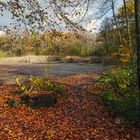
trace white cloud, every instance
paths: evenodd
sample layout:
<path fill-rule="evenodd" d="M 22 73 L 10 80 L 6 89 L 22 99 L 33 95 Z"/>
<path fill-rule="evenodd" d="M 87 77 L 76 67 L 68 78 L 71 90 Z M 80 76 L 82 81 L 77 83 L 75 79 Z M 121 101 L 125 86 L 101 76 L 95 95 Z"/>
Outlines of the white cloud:
<path fill-rule="evenodd" d="M 97 20 L 96 19 L 92 20 L 88 23 L 84 25 L 84 26 L 87 31 L 90 31 L 94 33 L 94 32 L 98 32 L 99 29 L 101 25 L 101 20 Z"/>
<path fill-rule="evenodd" d="M 3 31 L 0 31 L 0 36 L 3 36 L 7 34 Z"/>

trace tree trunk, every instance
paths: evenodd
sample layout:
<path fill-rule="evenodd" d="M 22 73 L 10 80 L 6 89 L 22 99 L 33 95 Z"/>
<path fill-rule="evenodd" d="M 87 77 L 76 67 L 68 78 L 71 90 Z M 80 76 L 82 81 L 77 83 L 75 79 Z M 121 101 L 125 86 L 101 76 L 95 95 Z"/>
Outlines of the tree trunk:
<path fill-rule="evenodd" d="M 124 7 L 125 15 L 125 19 L 127 31 L 128 39 L 128 43 L 129 47 L 128 45 L 129 49 L 131 58 L 130 62 L 131 60 L 131 64 L 133 64 L 133 52 L 131 40 L 131 35 L 130 31 L 129 18 L 128 13 L 126 5 L 126 0 L 123 0 Z"/>
<path fill-rule="evenodd" d="M 121 34 L 119 30 L 118 24 L 117 23 L 117 19 L 115 13 L 114 0 L 110 0 L 112 1 L 112 10 L 113 16 L 115 23 L 115 25 L 117 29 L 117 33 L 119 38 L 120 44 L 122 43 L 122 39 Z"/>
<path fill-rule="evenodd" d="M 130 50 L 132 46 L 131 41 L 130 29 L 129 22 L 129 18 L 126 5 L 126 0 L 123 0 L 124 7 L 125 15 L 126 26 L 127 28 L 128 39 Z"/>
<path fill-rule="evenodd" d="M 140 111 L 140 19 L 139 15 L 140 11 L 140 0 L 134 0 L 135 4 L 135 23 L 136 29 L 135 27 L 136 31 L 136 41 L 137 55 L 137 85 L 139 93 L 139 113 Z"/>
<path fill-rule="evenodd" d="M 109 51 L 108 46 L 108 41 L 109 43 L 108 35 L 109 37 L 108 28 L 106 32 L 105 33 L 106 43 L 105 47 L 106 45 L 106 54 L 108 54 L 108 49 Z"/>

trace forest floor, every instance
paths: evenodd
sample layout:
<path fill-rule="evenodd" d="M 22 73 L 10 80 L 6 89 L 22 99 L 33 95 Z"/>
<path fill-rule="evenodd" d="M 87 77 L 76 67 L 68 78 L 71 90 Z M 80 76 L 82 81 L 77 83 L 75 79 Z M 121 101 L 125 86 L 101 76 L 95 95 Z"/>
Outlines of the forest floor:
<path fill-rule="evenodd" d="M 71 76 L 63 78 L 59 78 L 51 79 L 56 81 L 65 83 L 65 91 L 67 92 L 68 96 L 57 101 L 55 107 L 48 108 L 44 107 L 36 109 L 31 108 L 21 104 L 14 108 L 7 106 L 6 102 L 8 98 L 13 98 L 13 93 L 17 85 L 10 85 L 0 86 L 0 139 L 3 140 L 140 140 L 140 128 L 133 126 L 124 125 L 124 121 L 110 113 L 102 104 L 98 97 L 98 89 L 94 87 L 95 81 L 94 76 L 88 75 L 78 75 L 76 76 Z"/>

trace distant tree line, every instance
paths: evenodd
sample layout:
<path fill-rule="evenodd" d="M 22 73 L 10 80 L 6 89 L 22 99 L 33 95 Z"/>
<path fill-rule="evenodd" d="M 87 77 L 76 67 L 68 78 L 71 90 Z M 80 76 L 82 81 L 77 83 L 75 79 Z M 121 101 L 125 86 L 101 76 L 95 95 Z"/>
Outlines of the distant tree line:
<path fill-rule="evenodd" d="M 7 55 L 12 56 L 20 56 L 29 54 L 42 55 L 51 55 L 66 56 L 70 55 L 71 56 L 91 56 L 93 53 L 95 49 L 95 47 L 94 38 L 88 38 L 86 35 L 78 34 L 71 32 L 66 32 L 54 31 L 56 32 L 47 31 L 42 34 L 40 34 L 36 32 L 32 32 L 31 34 L 27 31 L 26 30 L 21 34 L 8 34 L 0 37 L 0 50 L 1 50 L 7 53 Z"/>

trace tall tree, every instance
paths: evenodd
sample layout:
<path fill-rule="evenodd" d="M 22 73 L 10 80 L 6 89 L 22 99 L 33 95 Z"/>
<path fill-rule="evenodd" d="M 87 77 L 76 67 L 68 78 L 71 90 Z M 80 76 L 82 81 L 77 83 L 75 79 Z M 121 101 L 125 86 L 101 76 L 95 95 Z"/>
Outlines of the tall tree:
<path fill-rule="evenodd" d="M 125 15 L 126 25 L 127 29 L 128 39 L 130 50 L 132 49 L 131 46 L 132 48 L 131 41 L 130 29 L 129 22 L 129 18 L 127 9 L 126 4 L 126 0 L 123 0 L 124 8 Z"/>
<path fill-rule="evenodd" d="M 130 26 L 129 23 L 129 17 L 127 9 L 126 0 L 123 0 L 124 7 L 125 19 L 127 31 L 128 38 L 128 42 L 129 50 L 131 58 L 130 59 L 131 62 L 129 63 L 133 64 L 133 52 L 131 40 Z"/>
<path fill-rule="evenodd" d="M 136 33 L 136 40 L 137 54 L 137 83 L 139 94 L 139 113 L 140 111 L 140 15 L 139 17 L 140 13 L 140 0 L 134 0 L 135 4 L 135 19 Z"/>
<path fill-rule="evenodd" d="M 118 25 L 117 20 L 115 13 L 115 11 L 114 0 L 111 0 L 112 6 L 112 10 L 113 16 L 115 23 L 115 24 L 117 31 L 120 43 L 122 42 L 122 40 L 121 33 L 120 33 Z"/>

